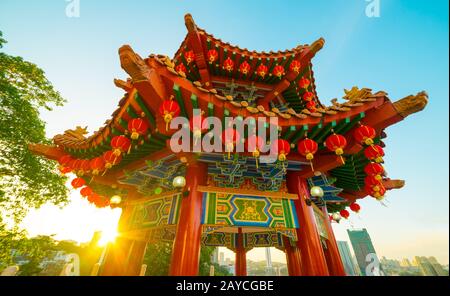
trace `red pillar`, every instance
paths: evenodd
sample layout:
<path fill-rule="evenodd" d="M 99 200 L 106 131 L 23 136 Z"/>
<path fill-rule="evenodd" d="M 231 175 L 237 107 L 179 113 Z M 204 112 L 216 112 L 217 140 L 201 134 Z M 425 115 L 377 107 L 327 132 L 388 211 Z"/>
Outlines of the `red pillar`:
<path fill-rule="evenodd" d="M 296 246 L 292 246 L 288 238 L 287 237 L 283 237 L 284 244 L 285 248 L 286 259 L 288 271 L 289 276 L 298 276 L 302 275 L 301 264 L 301 257 L 299 248 Z"/>
<path fill-rule="evenodd" d="M 235 275 L 238 276 L 246 276 L 247 274 L 246 255 L 246 251 L 244 247 L 242 228 L 238 227 L 237 241 L 237 245 L 235 253 Z"/>
<path fill-rule="evenodd" d="M 328 235 L 327 246 L 327 250 L 324 251 L 327 253 L 328 263 L 328 268 L 331 276 L 344 276 L 346 275 L 337 244 L 331 224 L 328 218 L 328 214 L 326 206 L 322 207 L 322 211 L 327 219 L 326 226 Z"/>
<path fill-rule="evenodd" d="M 178 225 L 173 247 L 171 263 L 169 275 L 182 276 L 198 275 L 201 237 L 201 222 L 202 200 L 202 193 L 197 190 L 197 186 L 202 185 L 206 185 L 207 179 L 207 164 L 198 162 L 192 162 L 187 166 L 186 173 L 186 185 L 184 189 L 189 193 L 188 196 L 182 196 L 182 200 Z"/>
<path fill-rule="evenodd" d="M 298 240 L 297 245 L 300 250 L 302 269 L 302 274 L 309 276 L 325 276 L 329 275 L 325 257 L 315 222 L 313 208 L 307 205 L 305 199 L 309 197 L 309 191 L 305 179 L 300 177 L 298 172 L 288 172 L 286 176 L 287 180 L 288 192 L 297 194 L 299 198 L 294 201 L 299 224 L 299 228 L 297 231 Z"/>

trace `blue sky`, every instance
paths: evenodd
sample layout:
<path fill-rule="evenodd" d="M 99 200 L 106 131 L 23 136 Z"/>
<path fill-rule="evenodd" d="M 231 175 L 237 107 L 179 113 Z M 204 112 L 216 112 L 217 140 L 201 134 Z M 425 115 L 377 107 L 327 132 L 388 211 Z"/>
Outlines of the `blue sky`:
<path fill-rule="evenodd" d="M 448 0 L 435 1 L 380 0 L 380 18 L 368 18 L 365 14 L 366 0 L 280 1 L 105 1 L 80 0 L 80 18 L 68 18 L 65 13 L 67 3 L 63 0 L 34 1 L 14 0 L 2 0 L 0 4 L 0 28 L 8 42 L 4 49 L 7 53 L 22 56 L 43 68 L 52 83 L 68 101 L 66 105 L 51 112 L 42 112 L 50 136 L 78 125 L 88 125 L 89 132 L 96 130 L 113 112 L 123 92 L 112 84 L 113 78 L 127 78 L 120 66 L 117 50 L 122 44 L 129 44 L 144 57 L 153 52 L 173 56 L 186 33 L 183 15 L 188 12 L 192 14 L 197 24 L 222 40 L 254 50 L 280 50 L 311 42 L 321 37 L 325 38 L 326 44 L 313 60 L 317 89 L 321 101 L 328 104 L 331 98 L 342 97 L 344 88 L 356 86 L 386 91 L 393 101 L 425 89 L 431 99 L 426 109 L 387 129 L 385 166 L 391 178 L 406 179 L 406 185 L 403 189 L 389 192 L 387 208 L 370 198 L 362 200 L 360 218 L 355 216 L 335 228 L 338 239 L 348 240 L 345 227 L 366 227 L 371 235 L 378 253 L 393 258 L 410 257 L 414 255 L 435 255 L 442 263 L 448 263 L 448 208 L 448 103 L 449 97 L 448 70 Z"/>

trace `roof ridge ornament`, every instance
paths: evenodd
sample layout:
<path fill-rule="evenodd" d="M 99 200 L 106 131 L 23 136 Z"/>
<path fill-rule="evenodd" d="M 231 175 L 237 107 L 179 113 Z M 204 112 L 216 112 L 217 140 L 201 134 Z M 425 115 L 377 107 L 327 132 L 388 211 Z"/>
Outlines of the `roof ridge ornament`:
<path fill-rule="evenodd" d="M 197 27 L 195 23 L 191 14 L 189 13 L 187 13 L 184 17 L 185 19 L 185 23 L 186 27 L 190 33 L 197 30 Z"/>

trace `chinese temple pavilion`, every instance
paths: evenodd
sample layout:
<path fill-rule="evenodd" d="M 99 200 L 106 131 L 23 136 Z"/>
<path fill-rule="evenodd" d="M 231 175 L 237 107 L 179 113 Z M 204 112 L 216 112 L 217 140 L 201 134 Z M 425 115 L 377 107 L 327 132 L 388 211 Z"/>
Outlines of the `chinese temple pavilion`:
<path fill-rule="evenodd" d="M 257 247 L 275 247 L 285 252 L 289 275 L 345 275 L 331 224 L 360 210 L 357 200 L 371 195 L 377 203 L 388 190 L 403 187 L 404 181 L 387 178 L 383 164 L 385 129 L 425 107 L 428 99 L 425 91 L 392 102 L 386 92 L 354 87 L 346 91 L 341 100 L 333 99 L 329 105 L 322 104 L 317 95 L 311 60 L 325 44 L 323 39 L 285 51 L 257 52 L 231 45 L 198 28 L 189 14 L 184 17 L 188 33 L 173 58 L 152 54 L 143 60 L 128 44 L 119 49 L 121 66 L 130 77 L 125 81 L 116 79 L 113 83 L 125 92 L 112 115 L 99 130 L 88 136 L 85 128 L 77 127 L 53 138 L 53 145 L 31 144 L 30 149 L 35 153 L 59 162 L 61 173 L 71 172 L 77 175 L 71 185 L 97 207 L 122 207 L 116 242 L 109 247 L 100 270 L 100 275 L 139 275 L 147 244 L 157 241 L 173 242 L 170 275 L 198 275 L 200 248 L 204 246 L 223 246 L 236 252 L 236 275 L 246 275 L 246 252 Z M 193 109 L 202 109 L 202 116 L 221 118 L 277 118 L 278 139 L 271 143 L 262 143 L 253 135 L 254 146 L 243 152 L 233 151 L 235 142 L 251 142 L 247 133 L 224 138 L 226 152 L 173 152 L 169 143 L 176 130 L 169 125 L 176 116 L 193 120 Z M 274 145 L 278 160 L 271 163 L 258 162 L 260 145 Z M 191 126 L 183 127 L 191 131 L 195 139 L 205 137 L 209 131 Z"/>

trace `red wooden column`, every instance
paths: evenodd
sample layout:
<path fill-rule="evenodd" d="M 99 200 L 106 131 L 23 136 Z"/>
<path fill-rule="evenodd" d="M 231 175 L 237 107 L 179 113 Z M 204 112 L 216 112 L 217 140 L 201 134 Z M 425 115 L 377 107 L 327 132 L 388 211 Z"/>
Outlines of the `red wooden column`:
<path fill-rule="evenodd" d="M 296 209 L 299 224 L 299 228 L 297 231 L 298 240 L 297 245 L 300 250 L 302 270 L 302 275 L 313 276 L 325 276 L 329 275 L 325 257 L 321 244 L 315 221 L 313 209 L 312 207 L 307 205 L 305 199 L 309 197 L 309 191 L 305 179 L 300 177 L 298 172 L 294 172 L 288 171 L 287 176 L 287 184 L 289 192 L 297 194 L 299 198 L 294 201 Z"/>
<path fill-rule="evenodd" d="M 186 171 L 186 185 L 183 190 L 189 192 L 188 196 L 182 196 L 179 220 L 173 247 L 171 263 L 169 274 L 176 276 L 183 276 L 198 275 L 200 253 L 201 233 L 202 194 L 196 189 L 200 185 L 206 185 L 207 179 L 207 164 L 194 161 L 188 164 Z"/>
<path fill-rule="evenodd" d="M 243 235 L 241 226 L 238 228 L 237 241 L 237 245 L 235 253 L 235 275 L 238 276 L 246 276 L 247 274 L 246 253 L 246 251 L 244 247 Z"/>
<path fill-rule="evenodd" d="M 301 257 L 300 250 L 297 246 L 293 246 L 291 245 L 289 240 L 287 237 L 283 237 L 284 244 L 285 248 L 286 259 L 288 271 L 289 276 L 298 276 L 302 275 L 301 264 Z"/>
<path fill-rule="evenodd" d="M 328 214 L 326 206 L 322 207 L 322 211 L 327 219 L 326 220 L 326 227 L 328 235 L 327 246 L 327 250 L 325 250 L 328 260 L 328 267 L 330 275 L 335 276 L 345 276 L 346 274 L 338 248 L 337 244 L 331 224 L 330 220 L 328 218 Z"/>

